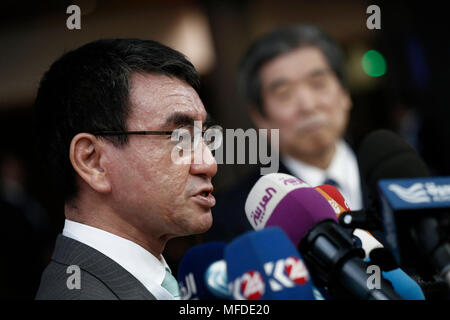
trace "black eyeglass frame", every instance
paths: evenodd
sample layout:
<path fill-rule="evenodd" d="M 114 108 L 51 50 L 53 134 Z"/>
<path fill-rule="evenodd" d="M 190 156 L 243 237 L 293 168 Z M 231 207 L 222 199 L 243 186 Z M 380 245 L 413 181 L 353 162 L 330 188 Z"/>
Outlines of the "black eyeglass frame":
<path fill-rule="evenodd" d="M 96 135 L 103 136 L 108 136 L 129 135 L 172 135 L 175 130 L 171 131 L 95 131 L 90 134 Z M 205 131 L 202 131 L 203 135 Z"/>
<path fill-rule="evenodd" d="M 174 132 L 175 132 L 181 129 L 186 129 L 183 127 L 170 131 L 97 131 L 91 132 L 91 134 L 99 136 L 110 136 L 129 135 L 168 135 L 172 136 Z M 205 130 L 202 130 L 201 133 L 202 138 L 204 138 L 206 131 L 211 128 L 217 128 L 217 126 L 216 125 L 212 125 Z M 194 142 L 193 140 L 193 146 L 199 145 Z M 222 132 L 222 129 L 219 130 Z M 195 139 L 195 135 L 193 138 Z M 181 149 L 183 148 L 178 148 Z"/>

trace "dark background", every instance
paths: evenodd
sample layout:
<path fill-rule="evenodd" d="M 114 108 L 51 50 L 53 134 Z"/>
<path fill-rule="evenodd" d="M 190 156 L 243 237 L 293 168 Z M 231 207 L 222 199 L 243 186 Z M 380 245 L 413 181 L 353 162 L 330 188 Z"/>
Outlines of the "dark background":
<path fill-rule="evenodd" d="M 252 126 L 236 88 L 236 67 L 241 55 L 252 40 L 275 27 L 297 23 L 312 23 L 320 25 L 343 45 L 347 58 L 347 71 L 353 103 L 350 125 L 346 137 L 355 148 L 367 133 L 378 128 L 389 128 L 399 133 L 413 145 L 436 175 L 450 175 L 450 110 L 449 106 L 450 42 L 448 38 L 449 27 L 442 2 L 330 0 L 302 1 L 249 1 L 176 1 L 118 1 L 87 0 L 83 1 L 6 1 L 0 2 L 0 145 L 1 181 L 12 179 L 21 185 L 26 194 L 18 207 L 2 200 L 0 210 L 3 232 L 1 240 L 3 252 L 1 256 L 2 276 L 11 280 L 11 284 L 5 280 L 0 288 L 0 298 L 32 299 L 42 270 L 48 261 L 56 234 L 62 231 L 64 220 L 63 203 L 53 195 L 47 180 L 40 171 L 33 142 L 33 104 L 40 78 L 54 60 L 64 53 L 94 39 L 113 37 L 133 37 L 157 40 L 186 53 L 202 75 L 201 97 L 207 109 L 223 128 L 248 128 Z M 222 165 L 214 179 L 215 192 L 219 192 L 244 176 L 253 168 L 249 165 Z M 387 73 L 381 77 L 373 78 L 365 74 L 361 67 L 361 57 L 368 49 L 375 49 L 382 53 L 387 62 Z M 197 236 L 170 241 L 164 254 L 176 273 L 178 261 L 188 247 L 200 241 Z M 66 7 L 75 3 L 81 7 L 81 30 L 68 30 L 66 26 Z M 367 7 L 376 3 L 381 9 L 381 30 L 370 30 L 366 27 Z M 21 277 L 21 282 L 17 283 L 16 277 Z M 21 269 L 16 265 L 25 264 Z"/>

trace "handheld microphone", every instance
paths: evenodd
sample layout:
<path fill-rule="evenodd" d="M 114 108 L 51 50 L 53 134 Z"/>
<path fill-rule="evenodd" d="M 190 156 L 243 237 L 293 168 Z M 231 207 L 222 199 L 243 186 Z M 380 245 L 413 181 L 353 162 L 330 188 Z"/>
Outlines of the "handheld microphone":
<path fill-rule="evenodd" d="M 250 231 L 233 240 L 225 249 L 224 255 L 227 266 L 227 274 L 229 286 L 229 290 L 235 300 L 315 300 L 308 270 L 294 246 L 280 228 L 273 227 L 258 231 Z"/>
<path fill-rule="evenodd" d="M 381 267 L 383 277 L 393 285 L 394 289 L 403 299 L 412 300 L 426 300 L 422 290 L 418 284 L 402 270 L 397 265 L 393 259 L 392 255 L 388 251 L 376 238 L 371 235 L 368 231 L 356 228 L 353 232 L 353 237 L 359 240 L 361 246 L 364 250 L 366 254 L 365 261 L 370 264 L 370 262 Z M 322 185 L 314 188 L 317 190 L 329 201 L 333 208 L 336 208 L 332 201 L 333 200 L 338 203 L 340 209 L 337 213 L 339 221 L 341 223 L 342 214 L 351 213 L 345 199 L 340 193 L 336 187 L 329 185 Z"/>
<path fill-rule="evenodd" d="M 314 188 L 318 191 L 329 201 L 330 205 L 334 208 L 336 208 L 335 211 L 338 217 L 342 214 L 342 213 L 351 211 L 348 204 L 346 200 L 338 190 L 337 188 L 331 185 L 324 184 L 316 187 Z"/>
<path fill-rule="evenodd" d="M 290 175 L 276 173 L 266 175 L 260 178 L 250 192 L 245 205 L 245 211 L 251 225 L 257 230 L 271 226 L 279 226 L 284 230 L 293 243 L 297 245 L 313 277 L 314 284 L 327 287 L 331 295 L 347 293 L 356 298 L 381 300 L 386 299 L 401 299 L 386 280 L 380 279 L 381 288 L 374 288 L 368 285 L 370 277 L 367 271 L 368 266 L 363 262 L 364 252 L 361 248 L 354 247 L 352 239 L 337 223 L 336 214 L 327 201 L 317 190 L 307 187 L 303 181 Z"/>
<path fill-rule="evenodd" d="M 335 211 L 337 212 L 339 223 L 343 226 L 347 228 L 355 229 L 372 230 L 377 230 L 381 226 L 381 222 L 377 217 L 374 211 L 365 209 L 361 210 L 352 211 L 349 207 L 347 202 L 336 187 L 329 185 L 321 185 L 314 188 L 322 194 L 322 195 L 328 199 L 334 200 L 338 205 Z M 329 200 L 330 204 L 335 206 L 331 200 Z"/>
<path fill-rule="evenodd" d="M 181 300 L 212 300 L 223 299 L 223 297 L 217 296 L 209 290 L 205 280 L 205 275 L 208 268 L 211 264 L 222 259 L 223 259 L 226 242 L 210 242 L 198 245 L 191 248 L 187 251 L 180 262 L 178 272 L 178 278 L 180 289 L 180 294 Z"/>
<path fill-rule="evenodd" d="M 352 217 L 350 214 L 355 214 L 350 209 L 345 199 L 336 187 L 329 185 L 321 185 L 314 188 L 318 191 L 325 197 L 332 207 L 336 213 L 338 218 L 339 223 L 345 227 L 349 227 L 348 223 L 345 223 L 347 219 L 342 215 L 349 214 L 345 217 Z M 379 248 L 383 248 L 383 245 L 374 237 L 367 231 L 362 229 L 356 228 L 348 228 L 353 231 L 353 235 L 354 239 L 358 241 L 365 252 L 365 258 L 368 258 L 372 250 Z M 361 210 L 361 212 L 365 212 Z"/>
<path fill-rule="evenodd" d="M 207 287 L 216 297 L 226 299 L 232 299 L 231 293 L 228 287 L 227 269 L 225 260 L 221 260 L 216 262 L 215 262 L 209 266 L 206 272 L 205 278 Z M 315 300 L 325 300 L 325 299 L 321 292 L 316 287 L 312 286 L 313 293 Z"/>
<path fill-rule="evenodd" d="M 378 130 L 367 136 L 363 141 L 359 150 L 358 155 L 363 181 L 366 182 L 374 198 L 378 200 L 375 204 L 380 209 L 386 245 L 391 251 L 399 265 L 415 269 L 422 277 L 431 279 L 436 272 L 450 285 L 450 178 L 440 177 L 431 178 L 427 166 L 412 147 L 398 135 L 386 130 Z"/>
<path fill-rule="evenodd" d="M 419 284 L 416 282 L 407 274 L 400 268 L 398 268 L 388 271 L 382 271 L 382 274 L 385 279 L 391 282 L 395 290 L 403 299 L 408 300 L 425 300 L 425 296 Z"/>

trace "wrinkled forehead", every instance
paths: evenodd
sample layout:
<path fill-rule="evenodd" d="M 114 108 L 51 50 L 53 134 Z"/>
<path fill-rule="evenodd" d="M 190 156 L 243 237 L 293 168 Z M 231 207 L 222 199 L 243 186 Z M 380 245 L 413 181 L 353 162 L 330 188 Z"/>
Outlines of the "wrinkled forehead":
<path fill-rule="evenodd" d="M 130 76 L 130 92 L 129 96 L 130 112 L 127 123 L 129 129 L 138 125 L 142 128 L 154 130 L 165 127 L 171 124 L 177 125 L 174 120 L 179 120 L 183 118 L 197 120 L 204 122 L 207 116 L 205 108 L 196 91 L 187 83 L 177 78 L 159 74 L 147 74 L 135 73 Z M 180 115 L 185 115 L 185 117 L 180 117 Z"/>

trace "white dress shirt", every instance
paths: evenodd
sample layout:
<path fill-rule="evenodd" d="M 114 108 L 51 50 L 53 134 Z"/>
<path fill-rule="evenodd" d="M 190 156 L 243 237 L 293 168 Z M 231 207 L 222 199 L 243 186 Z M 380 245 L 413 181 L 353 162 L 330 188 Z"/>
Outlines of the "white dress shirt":
<path fill-rule="evenodd" d="M 328 168 L 325 170 L 318 168 L 288 156 L 282 156 L 283 163 L 294 175 L 303 180 L 310 185 L 314 187 L 322 184 L 327 179 L 332 179 L 338 183 L 338 189 L 347 201 L 351 210 L 359 210 L 363 208 L 362 198 L 362 194 L 358 164 L 354 153 L 347 143 L 341 140 L 336 143 L 336 152 Z"/>
<path fill-rule="evenodd" d="M 76 222 L 66 219 L 62 234 L 67 237 L 74 239 L 97 250 L 117 263 L 131 274 L 146 287 L 155 298 L 159 300 L 172 300 L 175 298 L 164 288 L 160 286 L 163 281 L 166 273 L 166 268 L 171 270 L 161 254 L 161 261 L 152 254 L 139 245 L 131 241 L 100 229 Z"/>
<path fill-rule="evenodd" d="M 337 182 L 339 190 L 346 200 L 351 210 L 359 210 L 363 208 L 359 169 L 356 157 L 354 153 L 347 143 L 341 140 L 337 142 L 335 154 L 328 168 L 323 170 L 287 156 L 283 157 L 283 161 L 286 167 L 295 175 L 309 184 L 314 187 L 323 184 L 324 180 L 331 179 Z M 370 253 L 374 248 L 383 247 L 382 244 L 366 231 L 359 229 L 355 229 L 353 235 L 357 236 L 361 241 L 362 247 L 366 254 L 367 259 Z"/>

